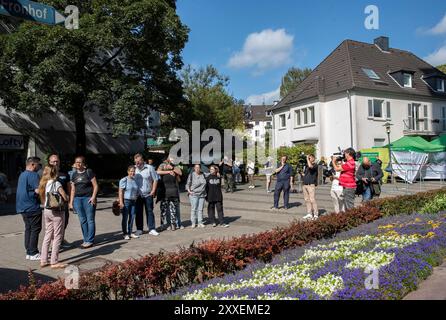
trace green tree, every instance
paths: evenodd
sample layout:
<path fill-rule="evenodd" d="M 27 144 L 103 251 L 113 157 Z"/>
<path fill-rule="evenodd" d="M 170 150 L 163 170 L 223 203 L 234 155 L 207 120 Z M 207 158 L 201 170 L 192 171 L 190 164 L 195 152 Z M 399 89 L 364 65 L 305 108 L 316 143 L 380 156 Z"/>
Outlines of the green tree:
<path fill-rule="evenodd" d="M 85 117 L 87 112 L 98 110 L 103 118 L 108 122 L 115 135 L 124 134 L 135 135 L 145 127 L 145 120 L 149 114 L 149 108 L 163 112 L 173 112 L 183 99 L 181 83 L 176 72 L 182 68 L 181 52 L 188 38 L 188 28 L 182 24 L 176 12 L 176 0 L 97 0 L 93 1 L 67 0 L 47 0 L 42 2 L 53 6 L 62 11 L 69 4 L 77 5 L 80 10 L 80 28 L 76 30 L 68 30 L 61 26 L 50 26 L 40 25 L 30 22 L 22 22 L 15 33 L 0 36 L 0 96 L 5 107 L 34 116 L 43 116 L 48 112 L 56 110 L 74 121 L 76 132 L 76 153 L 85 155 L 86 149 Z"/>
<path fill-rule="evenodd" d="M 442 64 L 444 65 L 437 66 L 437 70 L 438 69 L 444 73 L 446 73 L 446 64 Z"/>
<path fill-rule="evenodd" d="M 192 121 L 200 121 L 201 129 L 203 130 L 211 128 L 221 131 L 225 129 L 242 129 L 244 124 L 243 101 L 238 100 L 228 93 L 227 88 L 229 82 L 229 78 L 220 74 L 216 68 L 210 65 L 203 68 L 195 69 L 190 66 L 186 66 L 181 73 L 185 97 L 187 101 L 183 109 L 176 116 L 182 119 L 175 119 L 176 124 L 182 123 L 182 128 L 189 129 Z"/>
<path fill-rule="evenodd" d="M 282 99 L 289 93 L 295 89 L 312 71 L 310 68 L 306 68 L 302 69 L 294 67 L 290 68 L 282 79 L 280 90 L 280 95 Z"/>

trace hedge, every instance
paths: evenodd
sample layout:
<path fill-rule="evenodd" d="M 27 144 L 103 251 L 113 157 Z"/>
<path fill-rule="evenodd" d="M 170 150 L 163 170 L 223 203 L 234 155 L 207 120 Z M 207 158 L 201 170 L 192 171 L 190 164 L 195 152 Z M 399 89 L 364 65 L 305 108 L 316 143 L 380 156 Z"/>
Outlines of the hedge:
<path fill-rule="evenodd" d="M 332 237 L 339 233 L 376 220 L 386 215 L 407 214 L 414 213 L 438 195 L 446 195 L 446 188 L 412 195 L 374 200 L 361 206 L 340 214 L 332 213 L 321 217 L 314 221 L 295 221 L 286 227 L 278 227 L 272 230 L 250 235 L 245 235 L 227 240 L 218 239 L 205 241 L 182 248 L 177 252 L 160 252 L 156 254 L 150 254 L 139 259 L 130 259 L 122 263 L 105 265 L 100 271 L 83 273 L 80 277 L 79 289 L 69 290 L 65 288 L 63 279 L 40 285 L 35 284 L 31 273 L 30 286 L 22 286 L 19 290 L 0 295 L 0 300 L 21 299 L 53 300 L 58 299 L 131 299 L 169 293 L 180 287 L 194 283 L 200 283 L 204 281 L 243 269 L 249 264 L 256 260 L 267 262 L 271 261 L 273 256 L 287 249 L 302 246 L 312 241 Z"/>

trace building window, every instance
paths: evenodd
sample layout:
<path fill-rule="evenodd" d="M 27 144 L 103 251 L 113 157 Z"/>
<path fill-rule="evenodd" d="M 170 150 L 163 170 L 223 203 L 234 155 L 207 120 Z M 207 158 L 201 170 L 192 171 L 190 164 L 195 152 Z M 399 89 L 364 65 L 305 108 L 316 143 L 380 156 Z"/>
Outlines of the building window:
<path fill-rule="evenodd" d="M 266 126 L 267 128 L 271 128 L 271 122 L 266 122 Z"/>
<path fill-rule="evenodd" d="M 444 79 L 437 79 L 437 91 L 440 92 L 445 92 L 445 83 Z"/>
<path fill-rule="evenodd" d="M 412 76 L 413 78 L 412 74 L 406 73 L 404 73 L 403 76 L 403 83 L 404 87 L 411 88 L 412 88 Z"/>
<path fill-rule="evenodd" d="M 258 126 L 259 125 L 259 121 L 255 121 L 255 125 Z"/>
<path fill-rule="evenodd" d="M 255 130 L 255 137 L 259 137 L 259 130 Z"/>
<path fill-rule="evenodd" d="M 409 130 L 422 131 L 429 131 L 428 106 L 424 105 L 413 103 L 412 104 L 408 104 L 408 122 L 407 127 Z"/>
<path fill-rule="evenodd" d="M 296 110 L 298 111 L 295 111 L 295 126 L 300 126 L 301 124 L 301 114 L 300 110 Z"/>
<path fill-rule="evenodd" d="M 312 106 L 308 108 L 310 115 L 310 123 L 315 123 L 315 117 L 314 106 Z"/>
<path fill-rule="evenodd" d="M 285 128 L 286 126 L 286 115 L 284 114 L 282 115 L 280 115 L 279 118 L 280 128 Z"/>
<path fill-rule="evenodd" d="M 297 127 L 302 126 L 311 125 L 315 124 L 315 111 L 314 106 L 310 106 L 312 107 L 308 107 L 300 109 L 295 111 L 295 126 Z"/>
<path fill-rule="evenodd" d="M 363 72 L 371 79 L 375 80 L 379 80 L 380 78 L 376 73 L 374 70 L 365 68 L 362 68 Z"/>
<path fill-rule="evenodd" d="M 386 103 L 386 115 L 387 119 L 391 119 L 391 110 L 390 103 L 388 100 Z"/>
<path fill-rule="evenodd" d="M 383 113 L 383 106 L 384 100 L 374 99 L 372 100 L 368 100 L 368 117 L 371 118 L 384 118 Z"/>
<path fill-rule="evenodd" d="M 446 107 L 442 107 L 442 120 L 441 118 L 442 126 L 442 131 L 446 131 Z"/>
<path fill-rule="evenodd" d="M 306 125 L 308 124 L 308 112 L 306 108 L 304 108 L 303 110 L 302 108 L 303 118 L 303 124 Z"/>
<path fill-rule="evenodd" d="M 375 138 L 374 141 L 374 147 L 381 147 L 385 146 L 385 139 L 377 138 Z"/>

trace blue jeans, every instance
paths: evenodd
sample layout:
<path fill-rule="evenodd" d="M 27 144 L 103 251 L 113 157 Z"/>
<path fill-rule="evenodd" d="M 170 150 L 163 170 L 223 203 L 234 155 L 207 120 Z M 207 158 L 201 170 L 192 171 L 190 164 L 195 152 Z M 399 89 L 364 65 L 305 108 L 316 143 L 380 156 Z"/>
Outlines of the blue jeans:
<path fill-rule="evenodd" d="M 122 211 L 122 230 L 125 236 L 126 235 L 131 235 L 136 212 L 135 210 L 136 208 L 136 200 L 134 200 L 124 199 L 124 207 Z"/>
<path fill-rule="evenodd" d="M 364 190 L 362 196 L 364 202 L 367 201 L 373 200 L 372 199 L 372 189 L 370 185 L 364 185 Z"/>
<path fill-rule="evenodd" d="M 78 215 L 80 222 L 84 243 L 93 243 L 95 236 L 95 216 L 96 206 L 88 203 L 90 197 L 75 197 L 73 201 L 73 205 L 74 209 Z"/>
<path fill-rule="evenodd" d="M 136 224 L 136 229 L 139 230 L 143 231 L 143 208 L 145 208 L 147 223 L 149 231 L 154 230 L 155 228 L 155 219 L 153 211 L 154 205 L 153 197 L 149 196 L 147 197 L 138 197 L 136 201 L 136 216 L 135 220 Z"/>
<path fill-rule="evenodd" d="M 280 193 L 283 191 L 284 205 L 285 209 L 289 207 L 289 198 L 290 184 L 290 180 L 288 179 L 286 180 L 281 180 L 276 182 L 275 190 L 274 195 L 274 208 L 278 208 L 279 204 Z"/>
<path fill-rule="evenodd" d="M 195 225 L 197 220 L 198 220 L 198 224 L 202 224 L 204 203 L 205 203 L 205 198 L 203 197 L 196 196 L 190 195 L 189 198 L 190 198 L 191 208 L 191 221 L 192 225 Z"/>

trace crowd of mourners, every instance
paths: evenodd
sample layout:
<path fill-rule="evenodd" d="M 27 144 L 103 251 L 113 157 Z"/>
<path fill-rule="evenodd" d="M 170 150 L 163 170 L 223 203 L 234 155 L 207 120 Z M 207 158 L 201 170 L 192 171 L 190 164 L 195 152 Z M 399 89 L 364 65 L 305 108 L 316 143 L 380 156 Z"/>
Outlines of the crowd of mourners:
<path fill-rule="evenodd" d="M 248 182 L 248 189 L 254 189 L 256 185 L 254 180 L 258 170 L 253 161 L 248 161 L 245 165 L 240 161 L 225 156 L 218 165 L 205 166 L 197 163 L 186 173 L 169 157 L 157 167 L 151 158 L 146 162 L 143 155 L 138 153 L 134 157 L 134 164 L 128 167 L 126 176 L 119 180 L 118 189 L 118 198 L 113 205 L 113 212 L 122 217 L 122 233 L 125 240 L 139 238 L 144 232 L 144 215 L 149 236 L 158 236 L 160 232 L 168 230 L 172 231 L 184 229 L 180 213 L 180 181 L 185 181 L 185 187 L 191 206 L 190 219 L 192 228 L 205 228 L 207 223 L 213 227 L 228 227 L 224 214 L 222 188 L 227 193 L 236 191 L 236 184 Z M 78 216 L 83 239 L 80 247 L 84 249 L 90 248 L 95 244 L 96 227 L 95 216 L 99 186 L 94 171 L 87 167 L 85 157 L 77 156 L 70 171 L 66 173 L 60 170 L 60 158 L 56 153 L 47 158 L 47 163 L 43 168 L 38 157 L 31 157 L 26 160 L 26 170 L 19 175 L 16 196 L 16 212 L 21 214 L 25 225 L 25 239 L 26 259 L 40 261 L 41 267 L 62 268 L 67 266 L 58 260 L 60 248 L 71 246 L 64 238 L 71 211 Z M 351 148 L 344 151 L 342 157 L 333 156 L 328 166 L 323 158 L 318 164 L 314 155 L 310 154 L 295 169 L 288 162 L 287 156 L 282 156 L 278 165 L 270 157 L 261 170 L 266 177 L 266 193 L 274 192 L 274 203 L 271 210 L 277 212 L 290 209 L 289 198 L 291 192 L 303 193 L 307 214 L 303 219 L 318 219 L 319 213 L 316 197 L 316 189 L 319 182 L 325 183 L 327 178 L 332 181 L 330 193 L 335 212 L 339 213 L 354 206 L 355 195 L 361 195 L 365 202 L 380 194 L 380 188 L 383 175 L 380 159 L 373 163 L 366 157 L 362 158 L 362 163 L 358 165 L 355 151 Z M 155 223 L 154 208 L 159 203 L 161 225 L 157 228 Z M 42 219 L 45 226 L 45 234 L 41 249 L 38 249 L 38 241 L 42 226 Z M 279 200 L 282 193 L 284 206 L 279 209 Z M 270 187 L 274 175 L 276 180 L 274 190 Z M 207 218 L 206 223 L 203 213 L 207 202 Z"/>

